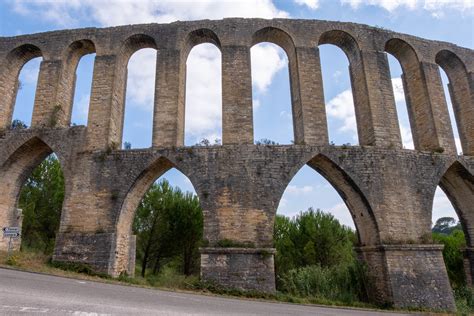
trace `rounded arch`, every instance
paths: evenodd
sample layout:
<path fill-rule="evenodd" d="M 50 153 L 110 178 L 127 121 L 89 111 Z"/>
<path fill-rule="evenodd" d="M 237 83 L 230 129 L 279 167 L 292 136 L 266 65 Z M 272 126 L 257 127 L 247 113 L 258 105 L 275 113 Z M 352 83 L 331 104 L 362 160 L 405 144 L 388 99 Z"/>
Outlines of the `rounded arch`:
<path fill-rule="evenodd" d="M 90 39 L 81 39 L 73 42 L 67 47 L 63 53 L 63 70 L 61 74 L 60 89 L 58 99 L 62 104 L 61 108 L 65 115 L 64 120 L 61 125 L 68 126 L 71 124 L 71 119 L 73 108 L 74 99 L 76 87 L 76 82 L 77 76 L 76 74 L 80 60 L 83 56 L 96 53 L 96 46 Z"/>
<path fill-rule="evenodd" d="M 466 155 L 470 155 L 474 154 L 474 111 L 471 110 L 473 105 L 474 97 L 469 82 L 469 74 L 465 64 L 456 54 L 451 51 L 445 49 L 438 52 L 435 57 L 435 62 L 444 70 L 449 81 L 449 94 L 451 98 L 452 106 L 462 148 L 462 152 Z"/>
<path fill-rule="evenodd" d="M 135 34 L 130 36 L 125 40 L 123 42 L 120 49 L 120 57 L 123 61 L 126 64 L 132 55 L 137 51 L 144 48 L 148 48 L 157 49 L 157 45 L 155 39 L 149 35 L 143 34 Z"/>
<path fill-rule="evenodd" d="M 457 214 L 461 223 L 462 229 L 463 229 L 468 247 L 474 247 L 474 212 L 472 212 L 474 203 L 474 176 L 463 164 L 458 161 L 454 161 L 446 170 L 440 180 L 439 185 L 448 198 Z M 434 198 L 434 191 L 433 193 L 433 200 Z"/>
<path fill-rule="evenodd" d="M 19 74 L 25 64 L 32 59 L 39 57 L 43 57 L 43 54 L 40 48 L 31 44 L 23 44 L 10 51 L 7 55 L 4 63 L 4 67 L 0 67 L 0 86 L 4 88 L 0 94 L 0 129 L 4 129 L 9 128 L 11 123 L 16 99 L 17 94 L 19 87 Z"/>
<path fill-rule="evenodd" d="M 68 66 L 74 67 L 74 71 L 81 57 L 85 55 L 95 53 L 96 49 L 95 45 L 93 41 L 88 39 L 84 39 L 80 40 L 77 40 L 73 42 L 68 46 L 63 54 L 63 58 Z"/>
<path fill-rule="evenodd" d="M 213 31 L 209 29 L 205 28 L 200 29 L 194 30 L 188 33 L 185 38 L 184 42 L 183 51 L 184 60 L 186 61 L 188 57 L 190 52 L 193 48 L 199 44 L 208 43 L 215 45 L 221 51 L 221 43 L 217 34 Z"/>
<path fill-rule="evenodd" d="M 302 104 L 300 93 L 299 69 L 294 40 L 288 32 L 279 28 L 270 26 L 259 29 L 252 34 L 251 41 L 251 61 L 253 118 L 253 123 L 254 137 L 253 142 L 257 143 L 275 137 L 277 141 L 283 144 L 289 144 L 292 142 L 299 143 L 303 142 L 302 138 L 303 122 L 300 116 Z M 278 72 L 273 73 L 274 76 L 285 73 L 280 82 L 274 81 L 268 81 L 272 84 L 263 88 L 258 82 L 255 76 L 262 64 L 257 64 L 258 59 L 260 61 L 272 51 L 266 52 L 265 49 L 271 49 L 278 56 L 278 60 L 274 60 L 275 64 L 268 64 L 274 67 L 278 65 Z M 281 120 L 280 124 L 290 127 L 290 129 L 276 129 L 261 123 L 264 116 L 262 112 L 256 111 L 257 107 L 254 101 L 255 100 L 265 104 L 272 104 L 275 110 L 271 115 L 271 119 L 276 121 Z M 274 103 L 277 98 L 280 103 Z M 281 56 L 283 51 L 286 56 Z M 262 67 L 267 67 L 264 62 Z M 266 91 L 267 87 L 271 90 Z M 272 57 L 267 59 L 271 61 Z"/>
<path fill-rule="evenodd" d="M 20 71 L 23 65 L 32 59 L 38 57 L 42 57 L 43 53 L 39 47 L 32 44 L 24 44 L 15 48 L 8 53 L 6 58 L 7 66 L 16 70 Z"/>
<path fill-rule="evenodd" d="M 117 275 L 124 271 L 131 272 L 129 262 L 131 254 L 130 243 L 132 236 L 132 225 L 136 211 L 142 198 L 156 180 L 169 170 L 174 168 L 184 174 L 172 161 L 165 157 L 161 156 L 153 161 L 150 165 L 143 170 L 133 182 L 125 196 L 116 219 L 116 227 L 117 249 L 115 255 L 114 266 L 113 270 Z"/>
<path fill-rule="evenodd" d="M 359 46 L 357 42 L 353 36 L 346 32 L 341 30 L 331 30 L 325 32 L 320 35 L 318 42 L 318 46 L 325 44 L 331 44 L 336 46 L 343 50 L 346 55 L 348 59 L 350 64 L 357 61 L 359 59 L 360 51 Z"/>
<path fill-rule="evenodd" d="M 305 163 L 305 164 L 312 168 L 328 181 L 331 185 L 338 193 L 348 208 L 354 222 L 360 246 L 376 245 L 380 243 L 380 236 L 377 222 L 371 207 L 367 199 L 362 191 L 353 179 L 328 156 L 319 152 Z M 302 166 L 296 166 L 290 174 L 288 184 Z M 283 193 L 281 191 L 280 200 Z"/>
<path fill-rule="evenodd" d="M 437 137 L 433 137 L 432 131 L 436 129 L 432 109 L 430 105 L 425 76 L 420 66 L 419 58 L 416 51 L 410 44 L 403 40 L 398 38 L 391 38 L 385 44 L 385 51 L 395 57 L 400 64 L 402 71 L 401 77 L 407 105 L 408 114 L 414 147 L 417 150 L 431 150 L 439 147 L 438 141 Z"/>
<path fill-rule="evenodd" d="M 385 51 L 389 53 L 395 57 L 400 63 L 404 73 L 407 74 L 412 70 L 412 67 L 418 67 L 419 63 L 419 59 L 417 54 L 414 48 L 404 40 L 397 38 L 392 38 L 385 43 Z"/>
<path fill-rule="evenodd" d="M 287 32 L 281 29 L 274 27 L 266 27 L 256 31 L 252 36 L 252 41 L 251 46 L 264 42 L 269 42 L 279 46 L 284 50 L 288 57 L 291 64 L 296 56 L 294 40 L 292 38 Z"/>

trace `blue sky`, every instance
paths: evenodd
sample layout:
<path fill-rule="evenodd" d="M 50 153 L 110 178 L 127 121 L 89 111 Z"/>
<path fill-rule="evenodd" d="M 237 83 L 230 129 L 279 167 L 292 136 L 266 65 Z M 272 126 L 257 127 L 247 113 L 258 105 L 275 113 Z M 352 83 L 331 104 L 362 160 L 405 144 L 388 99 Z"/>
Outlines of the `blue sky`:
<path fill-rule="evenodd" d="M 355 22 L 381 27 L 430 39 L 448 41 L 464 47 L 474 48 L 474 0 L 449 1 L 443 0 L 336 0 L 332 1 L 314 0 L 259 0 L 237 1 L 216 0 L 198 1 L 155 1 L 149 0 L 135 1 L 81 0 L 33 1 L 5 0 L 0 3 L 0 36 L 11 36 L 52 30 L 95 26 L 99 27 L 152 22 L 165 23 L 177 20 L 218 19 L 225 17 L 297 18 Z M 290 144 L 293 139 L 287 59 L 282 49 L 272 44 L 260 44 L 252 48 L 252 68 L 255 139 L 268 138 L 282 144 Z M 185 145 L 193 145 L 203 138 L 213 141 L 221 136 L 220 51 L 211 44 L 202 44 L 192 50 L 187 62 L 186 113 Z M 349 143 L 357 145 L 357 137 L 348 70 L 348 61 L 342 51 L 332 45 L 321 45 L 320 49 L 330 140 L 337 144 Z M 151 141 L 155 52 L 149 48 L 134 53 L 129 63 L 129 74 L 127 90 L 124 141 L 129 141 L 134 149 L 150 147 Z M 280 203 L 278 213 L 292 216 L 311 206 L 330 212 L 348 226 L 354 226 L 349 212 L 335 190 L 318 174 L 308 167 L 303 167 L 290 183 Z M 87 55 L 82 58 L 77 71 L 77 83 L 73 111 L 73 122 L 79 125 L 86 125 L 94 55 Z M 22 86 L 16 102 L 14 117 L 30 124 L 36 81 L 40 59 L 35 59 L 26 64 L 20 75 Z M 413 147 L 400 78 L 401 70 L 397 61 L 389 56 L 392 78 L 404 145 L 407 149 Z M 438 190 L 435 197 L 433 220 L 443 216 L 456 216 L 444 193 Z M 164 175 L 172 184 L 193 192 L 192 185 L 184 175 L 172 170 Z M 447 83 L 447 77 L 442 73 L 443 83 Z M 457 131 L 454 123 L 453 127 L 457 139 Z"/>

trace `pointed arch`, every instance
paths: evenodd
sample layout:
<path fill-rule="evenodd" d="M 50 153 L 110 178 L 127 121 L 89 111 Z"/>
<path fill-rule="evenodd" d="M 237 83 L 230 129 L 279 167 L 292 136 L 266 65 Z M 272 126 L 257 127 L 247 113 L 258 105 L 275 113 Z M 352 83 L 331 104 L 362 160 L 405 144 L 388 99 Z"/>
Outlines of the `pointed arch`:
<path fill-rule="evenodd" d="M 328 156 L 322 153 L 318 153 L 307 161 L 306 164 L 326 179 L 337 192 L 348 208 L 356 227 L 357 235 L 359 240 L 360 246 L 376 245 L 380 243 L 380 236 L 377 222 L 370 205 L 364 194 L 355 181 Z M 289 174 L 288 184 L 302 166 L 296 166 L 294 170 Z"/>
<path fill-rule="evenodd" d="M 122 203 L 116 219 L 116 228 L 117 250 L 115 254 L 114 266 L 113 270 L 117 275 L 124 271 L 128 273 L 133 273 L 135 251 L 132 245 L 134 239 L 132 231 L 132 226 L 135 214 L 140 202 L 145 194 L 156 180 L 172 168 L 174 168 L 184 174 L 172 161 L 165 157 L 161 156 L 153 161 L 150 165 L 141 172 L 130 187 Z"/>
<path fill-rule="evenodd" d="M 454 161 L 446 170 L 440 180 L 439 185 L 450 201 L 460 221 L 465 234 L 466 242 L 469 247 L 474 247 L 474 175 L 462 164 L 458 161 Z"/>
<path fill-rule="evenodd" d="M 35 136 L 27 140 L 17 147 L 4 163 L 0 167 L 0 177 L 2 181 L 0 185 L 0 226 L 15 226 L 17 223 L 15 217 L 16 211 L 16 207 L 22 187 L 25 182 L 35 168 L 48 156 L 53 153 L 53 149 L 44 141 L 38 137 Z M 61 170 L 65 170 L 60 158 Z"/>

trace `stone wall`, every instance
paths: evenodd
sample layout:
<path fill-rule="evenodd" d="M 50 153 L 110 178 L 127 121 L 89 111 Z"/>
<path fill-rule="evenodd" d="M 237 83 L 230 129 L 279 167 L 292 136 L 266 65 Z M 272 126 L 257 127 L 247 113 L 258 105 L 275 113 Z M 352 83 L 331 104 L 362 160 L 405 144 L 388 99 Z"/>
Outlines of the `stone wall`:
<path fill-rule="evenodd" d="M 153 182 L 169 169 L 176 168 L 190 179 L 199 197 L 204 217 L 204 238 L 209 245 L 201 250 L 201 277 L 225 286 L 273 292 L 275 288 L 273 256 L 273 227 L 275 214 L 283 192 L 294 175 L 306 164 L 325 177 L 339 193 L 349 209 L 356 225 L 360 245 L 359 258 L 368 264 L 373 286 L 370 295 L 373 301 L 404 307 L 431 307 L 454 310 L 452 294 L 439 247 L 430 244 L 432 202 L 438 184 L 445 191 L 460 217 L 467 240 L 466 265 L 472 271 L 474 260 L 471 249 L 474 244 L 474 82 L 474 54 L 472 50 L 442 42 L 432 41 L 357 24 L 320 21 L 295 20 L 225 19 L 217 21 L 199 21 L 70 30 L 0 38 L 0 219 L 0 226 L 12 225 L 21 186 L 34 168 L 52 151 L 58 156 L 65 178 L 65 198 L 53 260 L 86 263 L 98 271 L 117 276 L 125 272 L 133 275 L 135 243 L 131 228 L 137 204 Z M 253 145 L 250 47 L 264 41 L 275 43 L 285 50 L 289 60 L 294 136 L 295 144 L 286 146 Z M 223 146 L 184 147 L 184 120 L 185 62 L 192 47 L 205 41 L 215 45 L 222 51 Z M 152 148 L 140 150 L 118 150 L 122 141 L 124 102 L 128 59 L 137 50 L 145 47 L 157 49 L 157 67 Z M 318 45 L 332 44 L 341 48 L 348 57 L 360 146 L 333 146 L 329 144 Z M 35 101 L 32 128 L 24 130 L 9 130 L 20 69 L 30 58 L 43 57 Z M 82 55 L 96 53 L 87 127 L 69 127 L 76 66 Z M 394 55 L 401 63 L 415 150 L 402 149 L 386 53 Z M 439 74 L 438 65 L 448 74 L 452 99 L 464 154 L 457 155 Z M 223 239 L 245 248 L 221 248 Z"/>

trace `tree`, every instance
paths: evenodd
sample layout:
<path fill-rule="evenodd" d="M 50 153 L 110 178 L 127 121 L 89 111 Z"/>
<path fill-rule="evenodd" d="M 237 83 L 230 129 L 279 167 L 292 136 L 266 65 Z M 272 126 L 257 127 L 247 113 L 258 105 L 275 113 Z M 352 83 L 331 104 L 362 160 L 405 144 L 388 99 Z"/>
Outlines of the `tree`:
<path fill-rule="evenodd" d="M 202 238 L 202 213 L 197 196 L 190 193 L 184 193 L 177 188 L 172 188 L 165 179 L 151 186 L 140 203 L 134 220 L 133 229 L 137 236 L 137 259 L 142 262 L 142 276 L 145 276 L 147 267 L 153 266 L 152 273 L 159 273 L 162 263 L 180 257 L 182 269 L 185 276 L 193 273 L 197 264 L 198 246 Z"/>
<path fill-rule="evenodd" d="M 340 224 L 331 214 L 309 208 L 307 211 L 303 212 L 291 219 L 278 214 L 275 221 L 274 236 L 275 246 L 277 250 L 277 254 L 275 260 L 277 275 L 285 273 L 291 269 L 312 265 L 318 265 L 324 267 L 329 267 L 334 265 L 350 263 L 354 258 L 352 249 L 356 238 L 354 232 L 349 228 Z"/>
<path fill-rule="evenodd" d="M 21 191 L 18 204 L 23 211 L 24 218 L 22 226 L 22 248 L 26 247 L 40 250 L 47 254 L 51 254 L 53 250 L 56 234 L 59 228 L 63 200 L 64 198 L 64 179 L 60 164 L 55 155 L 50 155 L 35 169 L 27 180 Z"/>
<path fill-rule="evenodd" d="M 463 258 L 462 249 L 464 249 L 466 245 L 465 237 L 463 231 L 457 228 L 452 230 L 449 234 L 441 233 L 433 233 L 433 240 L 436 242 L 444 245 L 443 252 L 443 256 L 447 270 L 449 278 L 454 288 L 465 285 L 466 281 L 465 279 Z"/>
<path fill-rule="evenodd" d="M 29 127 L 22 121 L 18 119 L 14 119 L 16 120 L 13 120 L 11 125 L 11 129 L 25 129 Z"/>
<path fill-rule="evenodd" d="M 131 143 L 127 141 L 125 142 L 124 143 L 124 149 L 126 150 L 130 150 L 132 147 Z"/>
<path fill-rule="evenodd" d="M 432 232 L 437 233 L 449 235 L 454 229 L 461 229 L 460 223 L 457 223 L 455 219 L 451 217 L 440 217 L 436 222 L 432 229 Z"/>
<path fill-rule="evenodd" d="M 272 140 L 265 138 L 263 138 L 254 142 L 256 143 L 254 144 L 259 145 L 279 145 L 278 143 Z"/>

